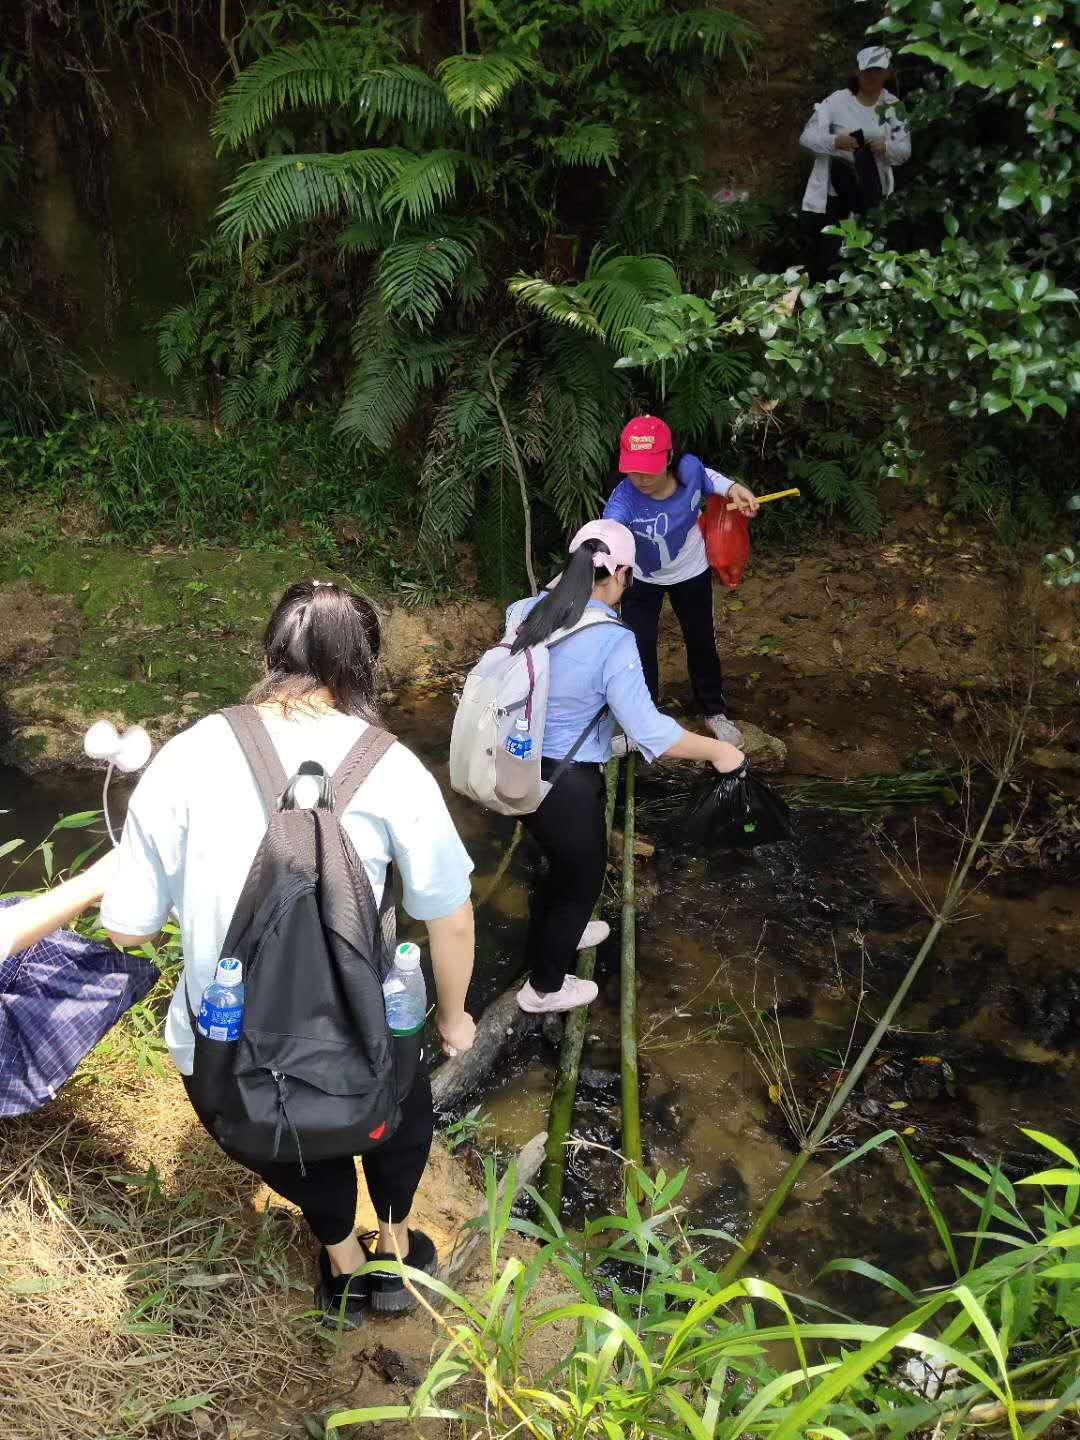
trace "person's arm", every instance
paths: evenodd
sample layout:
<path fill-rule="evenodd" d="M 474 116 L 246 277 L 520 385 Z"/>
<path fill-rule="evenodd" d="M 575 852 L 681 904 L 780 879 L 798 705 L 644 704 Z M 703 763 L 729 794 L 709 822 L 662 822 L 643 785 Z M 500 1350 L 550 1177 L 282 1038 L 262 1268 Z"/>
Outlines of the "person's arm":
<path fill-rule="evenodd" d="M 627 494 L 628 486 L 627 481 L 622 481 L 614 490 L 605 505 L 602 518 L 613 520 L 628 526 L 633 518 L 633 507 L 631 497 Z"/>
<path fill-rule="evenodd" d="M 420 761 L 401 745 L 391 752 L 396 761 L 393 801 L 384 808 L 392 855 L 402 882 L 402 902 L 408 915 L 427 926 L 437 993 L 437 1028 L 445 1052 L 467 1050 L 473 1043 L 476 1026 L 464 1007 L 474 959 L 474 925 L 471 896 L 472 862 L 459 837 L 437 783 Z"/>
<path fill-rule="evenodd" d="M 691 760 L 707 761 L 723 772 L 737 769 L 744 759 L 742 752 L 725 742 L 684 730 L 675 720 L 659 711 L 652 699 L 645 682 L 636 643 L 631 636 L 622 638 L 612 649 L 605 663 L 604 674 L 605 695 L 610 709 L 635 748 L 651 761 L 662 755 Z"/>
<path fill-rule="evenodd" d="M 427 921 L 427 925 L 432 965 L 437 993 L 436 1025 L 445 1053 L 458 1053 L 472 1047 L 476 1029 L 473 1019 L 465 1010 L 465 1001 L 473 970 L 475 944 L 473 907 L 470 899 L 446 917 Z"/>
<path fill-rule="evenodd" d="M 757 514 L 759 508 L 756 496 L 748 487 L 725 476 L 720 472 L 705 467 L 707 493 L 728 497 L 739 509 L 741 513 L 751 518 Z"/>
<path fill-rule="evenodd" d="M 15 954 L 29 947 L 70 921 L 101 898 L 116 866 L 116 851 L 111 851 L 81 873 L 55 886 L 45 893 L 28 898 L 17 905 L 0 912 L 0 953 Z"/>
<path fill-rule="evenodd" d="M 834 136 L 830 133 L 831 117 L 828 99 L 816 105 L 800 136 L 800 146 L 816 155 L 831 156 L 839 149 L 848 148 L 855 149 L 854 141 L 848 146 L 837 143 L 850 137 Z"/>
<path fill-rule="evenodd" d="M 720 773 L 729 773 L 739 768 L 745 759 L 744 753 L 729 743 L 689 731 L 683 730 L 678 741 L 663 753 L 672 758 L 711 763 Z"/>
<path fill-rule="evenodd" d="M 175 852 L 180 827 L 172 798 L 167 745 L 141 778 L 131 798 L 117 856 L 117 864 L 102 900 L 101 924 L 118 949 L 139 948 L 156 940 L 175 902 L 173 880 L 177 859 Z M 166 862 L 161 853 L 163 843 L 171 858 Z"/>

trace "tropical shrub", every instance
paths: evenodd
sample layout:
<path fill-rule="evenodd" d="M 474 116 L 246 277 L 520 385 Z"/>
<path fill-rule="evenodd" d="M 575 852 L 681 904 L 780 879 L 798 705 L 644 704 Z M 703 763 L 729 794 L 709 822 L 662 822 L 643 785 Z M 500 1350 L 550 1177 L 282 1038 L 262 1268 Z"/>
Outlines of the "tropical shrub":
<path fill-rule="evenodd" d="M 744 60 L 754 37 L 746 22 L 719 8 L 674 9 L 656 0 L 586 0 L 575 5 L 536 0 L 475 0 L 452 36 L 416 35 L 385 6 L 367 6 L 347 25 L 275 46 L 242 71 L 221 101 L 214 128 L 221 150 L 244 158 L 221 208 L 221 240 L 201 257 L 197 298 L 167 316 L 159 331 L 165 368 L 202 387 L 213 412 L 228 421 L 251 406 L 270 414 L 313 387 L 346 383 L 337 428 L 348 441 L 370 453 L 403 446 L 418 457 L 425 514 L 422 538 L 429 545 L 476 533 L 495 589 L 518 584 L 527 504 L 541 499 L 564 528 L 595 509 L 634 390 L 628 377 L 612 367 L 627 336 L 650 323 L 649 306 L 678 296 L 686 283 L 710 285 L 737 266 L 731 248 L 744 234 L 763 234 L 767 221 L 761 207 L 717 205 L 704 185 L 698 100 L 724 64 Z M 510 303 L 506 282 L 530 265 L 543 269 L 546 283 L 576 276 L 584 307 L 570 330 L 523 314 Z M 713 423 L 701 394 L 685 408 L 688 433 Z M 714 389 L 746 369 L 717 360 Z M 333 347 L 343 329 L 351 334 L 351 370 Z M 266 293 L 268 268 L 276 272 L 274 299 Z"/>

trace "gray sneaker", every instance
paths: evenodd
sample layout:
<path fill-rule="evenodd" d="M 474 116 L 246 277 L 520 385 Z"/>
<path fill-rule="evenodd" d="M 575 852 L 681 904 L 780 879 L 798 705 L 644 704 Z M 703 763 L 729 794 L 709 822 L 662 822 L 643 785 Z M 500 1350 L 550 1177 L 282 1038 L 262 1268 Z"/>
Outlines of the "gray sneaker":
<path fill-rule="evenodd" d="M 721 713 L 706 718 L 706 725 L 717 739 L 728 743 L 739 749 L 743 749 L 745 745 L 744 737 L 736 724 Z"/>

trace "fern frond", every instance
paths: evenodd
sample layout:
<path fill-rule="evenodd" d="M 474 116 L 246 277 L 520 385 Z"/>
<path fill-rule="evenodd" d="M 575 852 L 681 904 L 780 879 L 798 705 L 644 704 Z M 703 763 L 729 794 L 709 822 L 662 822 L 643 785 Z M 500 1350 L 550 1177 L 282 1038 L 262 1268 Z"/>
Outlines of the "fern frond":
<path fill-rule="evenodd" d="M 470 125 L 475 125 L 477 118 L 489 115 L 500 105 L 524 73 L 525 67 L 518 59 L 494 53 L 486 55 L 453 55 L 441 62 L 436 72 L 451 110 L 458 116 L 469 120 Z"/>
<path fill-rule="evenodd" d="M 275 156 L 255 161 L 241 168 L 218 211 L 223 236 L 242 245 L 251 238 L 278 231 L 295 224 L 337 215 L 349 209 L 370 220 L 378 218 L 381 194 L 413 157 L 407 150 L 371 149 L 343 153 Z"/>
<path fill-rule="evenodd" d="M 460 276 L 472 257 L 472 250 L 462 242 L 446 237 L 420 237 L 398 241 L 388 246 L 380 256 L 376 272 L 376 281 L 388 312 L 403 317 L 422 329 L 432 322 L 442 308 L 456 279 Z"/>
<path fill-rule="evenodd" d="M 353 42 L 348 31 L 337 31 L 293 45 L 275 48 L 239 74 L 220 102 L 211 131 L 220 148 L 238 148 L 286 109 L 323 109 L 348 103 L 355 96 L 369 52 Z"/>
<path fill-rule="evenodd" d="M 357 219 L 345 227 L 338 236 L 337 242 L 340 249 L 349 254 L 367 255 L 377 253 L 393 240 L 394 228 L 390 221 L 380 218 L 373 219 Z"/>
<path fill-rule="evenodd" d="M 619 155 L 620 147 L 618 135 L 612 127 L 602 124 L 582 124 L 549 141 L 550 151 L 565 164 L 576 166 L 605 166 L 611 174 L 615 174 L 613 162 Z"/>
<path fill-rule="evenodd" d="M 687 365 L 677 376 L 668 391 L 667 404 L 672 424 L 677 433 L 695 440 L 717 431 L 720 423 L 730 419 L 735 407 L 734 396 L 745 384 L 752 369 L 752 362 L 748 357 L 732 351 L 712 355 L 703 363 Z"/>
<path fill-rule="evenodd" d="M 246 374 L 233 374 L 225 381 L 222 392 L 221 419 L 226 427 L 233 427 L 259 410 L 262 398 L 261 387 L 256 381 Z"/>
<path fill-rule="evenodd" d="M 367 134 L 382 134 L 392 123 L 403 123 L 422 135 L 445 132 L 454 122 L 454 116 L 442 86 L 433 78 L 415 66 L 399 63 L 380 67 L 361 76 L 357 89 L 359 105 L 357 118 L 365 127 Z"/>
<path fill-rule="evenodd" d="M 578 287 L 554 285 L 540 278 L 517 274 L 508 281 L 508 292 L 512 297 L 556 322 L 600 336 L 604 333 L 599 319 Z"/>
<path fill-rule="evenodd" d="M 882 521 L 881 513 L 873 487 L 860 476 L 851 476 L 846 487 L 844 497 L 844 506 L 855 529 L 865 538 L 873 538 L 880 532 Z"/>
<path fill-rule="evenodd" d="M 413 417 L 418 399 L 417 387 L 411 380 L 406 367 L 396 356 L 377 352 L 362 360 L 351 381 L 348 393 L 335 423 L 335 430 L 354 442 L 365 441 L 380 451 L 388 451 L 400 429 Z"/>
<path fill-rule="evenodd" d="M 608 251 L 597 251 L 591 256 L 585 279 L 575 288 L 595 315 L 602 331 L 610 343 L 618 348 L 624 333 L 631 329 L 648 334 L 651 328 L 650 306 L 656 302 L 682 293 L 682 287 L 674 270 L 665 258 L 653 255 L 613 255 Z"/>
<path fill-rule="evenodd" d="M 157 324 L 159 361 L 166 376 L 173 380 L 180 374 L 185 364 L 193 357 L 198 343 L 199 325 L 196 311 L 197 307 L 193 305 L 174 305 Z"/>
<path fill-rule="evenodd" d="M 455 196 L 459 167 L 475 171 L 473 160 L 461 151 L 442 149 L 416 155 L 408 154 L 382 195 L 382 205 L 400 222 L 405 214 L 413 221 L 422 221 Z"/>
<path fill-rule="evenodd" d="M 750 48 L 757 42 L 757 33 L 749 23 L 739 16 L 725 10 L 696 8 L 664 15 L 642 24 L 646 54 L 650 59 L 660 55 L 676 55 L 689 53 L 712 60 L 720 60 L 730 44 L 745 65 Z"/>

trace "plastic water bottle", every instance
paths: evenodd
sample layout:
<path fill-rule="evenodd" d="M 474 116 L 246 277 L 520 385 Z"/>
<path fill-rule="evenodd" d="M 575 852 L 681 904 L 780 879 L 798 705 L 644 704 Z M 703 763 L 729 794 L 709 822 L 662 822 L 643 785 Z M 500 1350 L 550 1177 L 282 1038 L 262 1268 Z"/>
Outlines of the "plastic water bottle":
<path fill-rule="evenodd" d="M 398 1097 L 402 1101 L 412 1090 L 423 1056 L 423 1034 L 427 1007 L 426 986 L 420 963 L 420 950 L 415 944 L 403 943 L 397 947 L 392 968 L 383 986 L 387 1023 L 391 1032 Z"/>
<path fill-rule="evenodd" d="M 243 1025 L 244 999 L 243 975 L 241 962 L 233 958 L 224 958 L 218 963 L 214 980 L 204 991 L 196 1027 L 200 1035 L 211 1040 L 231 1042 L 239 1039 Z"/>
<path fill-rule="evenodd" d="M 383 991 L 388 1027 L 395 1037 L 411 1036 L 422 1029 L 426 1017 L 427 999 L 425 980 L 420 966 L 421 952 L 415 944 L 403 943 L 397 947 L 392 968 L 383 986 Z"/>

